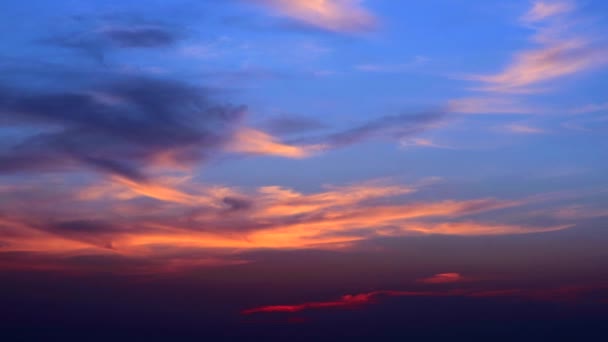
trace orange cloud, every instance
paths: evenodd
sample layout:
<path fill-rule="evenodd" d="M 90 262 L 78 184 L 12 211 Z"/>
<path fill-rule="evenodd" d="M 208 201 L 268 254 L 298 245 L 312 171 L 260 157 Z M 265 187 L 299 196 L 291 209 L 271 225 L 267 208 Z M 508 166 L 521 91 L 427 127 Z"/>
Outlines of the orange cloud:
<path fill-rule="evenodd" d="M 274 137 L 266 133 L 250 128 L 242 128 L 236 132 L 233 141 L 228 145 L 227 149 L 233 152 L 258 155 L 266 155 L 279 156 L 289 158 L 303 158 L 308 157 L 324 148 L 320 145 L 297 146 L 285 144 L 280 142 Z"/>
<path fill-rule="evenodd" d="M 370 29 L 374 26 L 376 20 L 372 14 L 361 5 L 362 0 L 256 0 L 274 9 L 277 13 L 316 27 L 331 31 L 342 32 L 358 32 Z"/>
<path fill-rule="evenodd" d="M 1 217 L 0 232 L 6 232 L 0 241 L 0 251 L 25 251 L 57 256 L 70 256 L 91 254 L 164 261 L 173 264 L 158 269 L 178 269 L 206 264 L 175 258 L 171 253 L 190 251 L 198 255 L 200 260 L 213 260 L 208 264 L 217 264 L 209 254 L 265 248 L 285 249 L 302 248 L 335 249 L 348 247 L 359 241 L 373 238 L 428 234 L 458 235 L 462 236 L 523 234 L 553 231 L 570 227 L 565 225 L 546 227 L 525 226 L 478 222 L 471 219 L 471 215 L 527 204 L 530 200 L 502 200 L 491 198 L 418 202 L 407 201 L 407 196 L 419 190 L 419 186 L 396 185 L 384 182 L 368 182 L 344 186 L 328 186 L 316 193 L 302 193 L 292 189 L 274 186 L 262 187 L 249 192 L 218 186 L 193 185 L 188 178 L 168 178 L 139 183 L 126 179 L 116 178 L 104 192 L 100 186 L 91 186 L 66 197 L 69 208 L 50 207 L 34 215 L 16 210 L 11 218 Z M 48 206 L 35 205 L 40 209 Z"/>

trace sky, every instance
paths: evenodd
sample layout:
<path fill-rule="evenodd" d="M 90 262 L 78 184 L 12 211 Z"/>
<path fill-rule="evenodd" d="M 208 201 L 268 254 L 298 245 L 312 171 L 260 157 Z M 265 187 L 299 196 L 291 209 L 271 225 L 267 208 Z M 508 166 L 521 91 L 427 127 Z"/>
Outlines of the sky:
<path fill-rule="evenodd" d="M 408 337 L 445 339 L 449 337 L 541 339 L 557 336 L 595 337 L 608 315 L 608 138 L 608 2 L 597 0 L 431 0 L 422 2 L 383 0 L 157 0 L 143 1 L 3 0 L 0 7 L 0 137 L 0 301 L 2 334 L 15 340 L 152 339 L 200 340 L 202 336 L 283 338 Z"/>

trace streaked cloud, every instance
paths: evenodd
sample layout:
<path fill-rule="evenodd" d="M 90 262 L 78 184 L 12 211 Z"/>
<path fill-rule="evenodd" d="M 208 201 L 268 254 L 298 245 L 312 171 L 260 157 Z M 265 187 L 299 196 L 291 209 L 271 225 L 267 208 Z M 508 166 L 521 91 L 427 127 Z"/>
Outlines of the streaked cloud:
<path fill-rule="evenodd" d="M 373 303 L 380 297 L 397 297 L 406 296 L 410 297 L 425 296 L 440 296 L 445 295 L 438 292 L 426 291 L 402 291 L 383 290 L 366 293 L 350 295 L 345 295 L 334 301 L 311 302 L 291 305 L 277 305 L 265 306 L 243 310 L 241 313 L 245 315 L 276 312 L 291 313 L 314 309 L 341 308 L 345 309 L 361 307 Z M 461 292 L 454 292 L 454 294 L 459 293 Z"/>
<path fill-rule="evenodd" d="M 279 15 L 288 17 L 308 25 L 331 31 L 339 32 L 354 33 L 367 31 L 371 29 L 375 26 L 377 20 L 374 15 L 367 10 L 363 5 L 361 0 L 249 0 L 255 3 L 260 3 L 272 9 Z"/>
<path fill-rule="evenodd" d="M 187 178 L 149 180 L 140 182 L 116 175 L 102 184 L 87 186 L 56 186 L 52 195 L 64 198 L 60 204 L 48 202 L 42 188 L 35 186 L 2 189 L 2 196 L 13 199 L 0 204 L 0 231 L 4 233 L 0 246 L 0 253 L 9 252 L 31 253 L 33 259 L 45 264 L 37 255 L 52 256 L 56 268 L 62 264 L 61 258 L 80 256 L 117 257 L 133 260 L 152 259 L 158 269 L 164 269 L 165 263 L 197 267 L 205 264 L 183 260 L 182 253 L 195 258 L 232 262 L 242 262 L 234 252 L 268 248 L 284 250 L 298 248 L 333 249 L 345 248 L 369 239 L 415 235 L 447 235 L 466 236 L 523 234 L 547 232 L 568 228 L 572 225 L 518 225 L 485 222 L 474 218 L 479 214 L 524 205 L 530 200 L 503 200 L 492 198 L 459 200 L 414 201 L 408 199 L 409 195 L 421 190 L 426 184 L 402 185 L 377 181 L 341 186 L 329 186 L 319 192 L 305 193 L 288 188 L 275 186 L 260 187 L 252 191 L 227 187 L 198 184 Z M 28 207 L 36 210 L 23 210 Z"/>
<path fill-rule="evenodd" d="M 427 291 L 381 290 L 363 293 L 345 295 L 336 300 L 309 302 L 297 304 L 285 305 L 275 305 L 263 306 L 242 310 L 240 314 L 247 315 L 269 313 L 294 313 L 308 310 L 331 309 L 355 309 L 362 308 L 368 305 L 377 304 L 382 298 L 399 297 L 460 297 L 483 298 L 497 298 L 506 297 L 523 298 L 536 301 L 566 301 L 587 296 L 593 299 L 593 292 L 603 291 L 607 290 L 605 285 L 598 285 L 596 286 L 573 286 L 553 287 L 542 289 L 514 288 L 490 289 L 481 289 L 477 288 L 436 291 Z"/>
<path fill-rule="evenodd" d="M 446 111 L 442 109 L 413 112 L 405 112 L 394 115 L 388 115 L 375 118 L 361 124 L 346 128 L 342 130 L 336 131 L 320 136 L 302 138 L 301 141 L 321 144 L 329 148 L 339 148 L 356 144 L 371 140 L 384 140 L 401 141 L 399 140 L 410 138 L 428 130 L 442 126 L 446 117 Z"/>
<path fill-rule="evenodd" d="M 571 113 L 576 114 L 594 113 L 595 112 L 607 111 L 608 113 L 608 102 L 605 103 L 593 104 L 591 104 L 585 105 L 571 110 Z"/>
<path fill-rule="evenodd" d="M 171 27 L 162 25 L 154 25 L 142 23 L 132 23 L 108 23 L 102 26 L 95 28 L 82 29 L 76 32 L 58 34 L 42 40 L 43 43 L 79 52 L 102 63 L 106 63 L 106 56 L 112 49 L 152 49 L 173 47 L 184 38 L 180 32 Z"/>
<path fill-rule="evenodd" d="M 468 78 L 472 80 L 479 81 L 484 84 L 478 90 L 509 93 L 525 93 L 536 92 L 540 89 L 532 87 L 544 82 L 597 67 L 607 61 L 604 49 L 590 46 L 585 40 L 576 38 L 557 42 L 538 49 L 530 50 L 518 53 L 511 64 L 501 72 L 493 75 L 476 75 Z"/>
<path fill-rule="evenodd" d="M 420 147 L 435 148 L 448 149 L 452 149 L 453 147 L 446 145 L 437 143 L 429 139 L 423 138 L 413 138 L 409 139 L 404 139 L 400 140 L 399 144 L 401 148 Z"/>
<path fill-rule="evenodd" d="M 509 132 L 520 134 L 541 134 L 546 133 L 546 131 L 540 128 L 534 127 L 524 124 L 510 124 L 505 127 L 505 129 Z"/>
<path fill-rule="evenodd" d="M 423 224 L 421 223 L 409 225 L 408 229 L 427 234 L 452 235 L 472 236 L 479 235 L 495 235 L 524 234 L 550 232 L 562 230 L 572 227 L 574 224 L 566 224 L 542 227 L 534 226 L 528 226 L 501 224 L 486 224 L 470 221 L 463 222 L 454 222 L 434 224 Z"/>
<path fill-rule="evenodd" d="M 448 102 L 448 107 L 451 112 L 469 114 L 533 114 L 538 113 L 542 110 L 533 106 L 522 103 L 522 101 L 514 98 L 506 97 L 469 97 L 453 99 Z"/>
<path fill-rule="evenodd" d="M 535 1 L 531 9 L 527 13 L 522 16 L 522 21 L 529 22 L 536 22 L 544 20 L 553 17 L 571 12 L 575 9 L 574 4 L 570 1 L 557 1 L 553 0 L 551 1 Z"/>
<path fill-rule="evenodd" d="M 522 17 L 522 21 L 545 24 L 535 28 L 537 32 L 533 39 L 540 46 L 515 53 L 510 64 L 498 73 L 483 75 L 471 75 L 466 78 L 481 83 L 477 90 L 502 93 L 532 93 L 546 90 L 538 86 L 545 86 L 547 81 L 553 80 L 596 68 L 608 62 L 606 44 L 599 44 L 593 41 L 592 37 L 574 32 L 571 28 L 573 20 L 552 20 L 556 15 L 565 16 L 572 14 L 575 9 L 572 3 L 539 1 L 534 3 L 532 9 Z"/>
<path fill-rule="evenodd" d="M 395 73 L 406 72 L 411 71 L 417 67 L 427 64 L 429 60 L 429 58 L 422 56 L 417 56 L 411 61 L 406 63 L 394 64 L 360 64 L 355 66 L 356 70 L 364 72 L 387 73 Z"/>

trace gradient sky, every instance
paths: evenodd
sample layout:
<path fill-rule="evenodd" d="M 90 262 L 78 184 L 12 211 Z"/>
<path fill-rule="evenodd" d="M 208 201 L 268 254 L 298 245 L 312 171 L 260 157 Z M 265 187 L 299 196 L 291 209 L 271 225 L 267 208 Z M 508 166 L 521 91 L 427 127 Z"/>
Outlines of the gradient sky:
<path fill-rule="evenodd" d="M 60 334 L 73 329 L 69 324 L 59 325 L 34 307 L 50 302 L 67 303 L 62 318 L 85 311 L 115 315 L 103 302 L 146 287 L 139 299 L 126 298 L 121 314 L 148 312 L 156 299 L 189 322 L 195 314 L 228 329 L 271 324 L 287 336 L 282 324 L 327 324 L 368 319 L 344 312 L 380 310 L 385 332 L 400 325 L 394 315 L 416 315 L 401 310 L 418 300 L 470 312 L 472 323 L 484 312 L 502 312 L 501 300 L 557 305 L 568 301 L 571 322 L 606 318 L 608 298 L 608 138 L 608 2 L 602 0 L 542 1 L 433 0 L 423 1 L 366 0 L 84 1 L 2 0 L 0 12 L 0 188 L 0 304 L 23 307 L 1 314 L 14 330 L 38 328 Z M 209 309 L 185 308 L 180 292 Z M 477 307 L 485 298 L 500 302 L 490 309 Z M 166 320 L 140 315 L 140 323 Z M 376 325 L 360 333 L 376 334 Z M 402 303 L 387 309 L 385 303 Z"/>

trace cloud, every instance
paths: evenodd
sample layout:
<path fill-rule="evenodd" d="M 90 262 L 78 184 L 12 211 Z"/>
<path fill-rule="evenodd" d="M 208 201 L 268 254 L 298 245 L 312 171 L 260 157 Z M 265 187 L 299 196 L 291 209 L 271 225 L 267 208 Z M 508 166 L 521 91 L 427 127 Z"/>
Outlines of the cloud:
<path fill-rule="evenodd" d="M 524 15 L 521 17 L 522 21 L 531 23 L 536 22 L 542 21 L 552 17 L 569 13 L 573 11 L 575 7 L 573 3 L 569 1 L 535 1 L 532 8 Z"/>
<path fill-rule="evenodd" d="M 512 124 L 505 126 L 506 130 L 513 133 L 522 134 L 540 134 L 547 133 L 542 129 L 523 124 Z"/>
<path fill-rule="evenodd" d="M 118 47 L 123 48 L 154 48 L 172 46 L 178 41 L 179 36 L 171 30 L 161 26 L 153 26 L 134 25 L 130 26 L 110 26 L 104 27 L 99 30 L 99 33 Z"/>
<path fill-rule="evenodd" d="M 502 93 L 529 93 L 543 91 L 538 86 L 552 80 L 596 68 L 608 62 L 605 44 L 598 44 L 585 35 L 577 34 L 571 29 L 572 23 L 566 20 L 552 20 L 556 15 L 566 16 L 574 10 L 574 6 L 565 2 L 551 2 L 538 1 L 527 14 L 523 16 L 523 21 L 546 25 L 536 27 L 537 33 L 533 38 L 540 47 L 521 51 L 515 54 L 511 63 L 500 72 L 486 75 L 471 75 L 466 78 L 481 83 L 477 90 Z"/>
<path fill-rule="evenodd" d="M 461 274 L 457 273 L 441 273 L 427 278 L 420 279 L 417 281 L 421 283 L 432 284 L 440 284 L 460 282 L 464 280 L 465 279 Z"/>
<path fill-rule="evenodd" d="M 355 67 L 356 70 L 364 72 L 387 73 L 394 73 L 407 72 L 412 70 L 416 67 L 426 64 L 430 60 L 426 57 L 422 56 L 416 56 L 411 62 L 398 64 L 360 64 Z"/>
<path fill-rule="evenodd" d="M 558 301 L 571 300 L 586 296 L 591 296 L 599 291 L 606 291 L 606 286 L 598 285 L 596 286 L 569 286 L 541 289 L 532 289 L 514 288 L 485 290 L 479 289 L 462 289 L 438 291 L 414 291 L 392 290 L 381 290 L 370 292 L 350 295 L 345 295 L 334 301 L 322 301 L 288 305 L 277 305 L 263 306 L 247 309 L 241 311 L 241 315 L 248 315 L 266 313 L 294 313 L 308 310 L 329 309 L 357 309 L 371 304 L 378 303 L 381 298 L 392 297 L 460 297 L 483 298 L 491 297 L 495 298 L 508 297 L 524 298 L 539 301 Z"/>
<path fill-rule="evenodd" d="M 450 112 L 468 114 L 532 114 L 541 112 L 538 108 L 530 106 L 512 98 L 498 97 L 464 97 L 466 98 L 453 99 L 449 101 L 448 106 Z"/>
<path fill-rule="evenodd" d="M 292 158 L 303 158 L 308 157 L 319 151 L 324 149 L 324 145 L 310 145 L 298 146 L 281 143 L 274 137 L 268 134 L 252 128 L 240 128 L 235 134 L 234 138 L 227 147 L 228 151 L 257 155 L 271 155 Z"/>
<path fill-rule="evenodd" d="M 0 188 L 0 197 L 10 199 L 0 203 L 0 253 L 26 253 L 30 264 L 47 265 L 60 268 L 67 258 L 89 256 L 122 258 L 134 262 L 155 261 L 145 269 L 157 267 L 159 272 L 176 263 L 182 269 L 204 265 L 189 260 L 179 261 L 185 257 L 219 261 L 224 259 L 228 262 L 243 261 L 237 256 L 242 252 L 265 248 L 285 250 L 299 248 L 330 249 L 356 247 L 358 243 L 369 239 L 423 235 L 444 235 L 467 236 L 525 234 L 555 231 L 573 226 L 564 224 L 543 226 L 488 223 L 474 218 L 479 214 L 526 204 L 530 200 L 502 200 L 491 198 L 459 200 L 413 201 L 408 196 L 420 190 L 426 185 L 404 185 L 377 181 L 339 186 L 328 186 L 318 192 L 304 193 L 286 187 L 267 186 L 247 191 L 237 188 L 200 184 L 188 178 L 158 177 L 142 183 L 118 175 L 102 180 L 94 178 L 87 183 L 64 183 L 44 175 L 41 179 L 24 184 Z M 97 266 L 89 265 L 88 271 L 99 270 Z M 129 262 L 120 270 L 129 271 Z"/>
<path fill-rule="evenodd" d="M 416 231 L 427 234 L 452 235 L 470 236 L 483 235 L 495 235 L 524 234 L 550 232 L 571 228 L 574 224 L 562 224 L 553 226 L 541 227 L 513 225 L 501 224 L 487 224 L 469 221 L 463 222 L 452 222 L 435 224 L 417 223 L 410 224 L 408 228 L 412 231 Z"/>
<path fill-rule="evenodd" d="M 498 92 L 524 93 L 538 91 L 530 87 L 563 76 L 570 75 L 596 67 L 607 62 L 604 48 L 591 47 L 586 41 L 579 39 L 571 39 L 553 43 L 542 48 L 518 53 L 511 64 L 501 72 L 493 75 L 477 75 L 469 77 L 469 79 L 479 81 L 485 84 L 479 90 Z"/>
<path fill-rule="evenodd" d="M 112 49 L 128 49 L 143 48 L 147 49 L 156 48 L 163 48 L 175 46 L 182 38 L 181 34 L 169 27 L 160 25 L 145 25 L 133 23 L 125 24 L 114 24 L 92 29 L 82 29 L 76 33 L 59 34 L 42 40 L 41 42 L 55 46 L 70 49 L 81 52 L 103 64 L 107 52 Z"/>
<path fill-rule="evenodd" d="M 75 169 L 80 165 L 90 169 L 136 181 L 142 182 L 147 179 L 144 169 L 158 160 L 159 155 L 164 155 L 166 163 L 173 163 L 178 166 L 190 164 L 204 159 L 209 153 L 220 148 L 229 138 L 233 127 L 237 125 L 244 112 L 243 107 L 218 104 L 213 102 L 205 90 L 176 81 L 148 78 L 123 76 L 89 87 L 75 86 L 73 90 L 39 91 L 25 89 L 11 90 L 4 93 L 4 101 L 0 101 L 0 111 L 8 114 L 13 125 L 20 125 L 25 132 L 32 131 L 29 137 L 0 148 L 0 172 L 9 172 L 61 170 L 65 171 Z"/>
<path fill-rule="evenodd" d="M 452 147 L 445 145 L 436 143 L 428 139 L 420 138 L 414 138 L 410 139 L 402 139 L 400 142 L 400 146 L 404 148 L 415 147 L 426 147 L 433 148 L 452 149 Z"/>
<path fill-rule="evenodd" d="M 368 140 L 379 139 L 388 139 L 399 140 L 404 139 L 436 127 L 443 123 L 445 116 L 445 112 L 440 110 L 415 113 L 406 113 L 381 117 L 351 128 L 318 137 L 314 140 L 330 148 L 336 148 L 350 145 Z"/>
<path fill-rule="evenodd" d="M 596 104 L 590 104 L 577 108 L 572 109 L 570 113 L 577 114 L 581 114 L 597 112 L 608 111 L 608 102 L 604 103 Z"/>
<path fill-rule="evenodd" d="M 360 0 L 249 0 L 251 1 L 262 4 L 272 9 L 279 15 L 288 17 L 308 25 L 330 31 L 346 33 L 354 33 L 367 31 L 373 28 L 376 22 L 376 18 L 367 10 L 362 6 Z"/>
<path fill-rule="evenodd" d="M 140 183 L 123 178 L 114 180 L 114 189 L 107 193 L 99 193 L 97 189 L 71 192 L 62 195 L 67 205 L 60 208 L 35 198 L 43 197 L 38 188 L 5 190 L 14 200 L 0 206 L 0 212 L 11 212 L 10 221 L 32 230 L 37 230 L 47 226 L 46 222 L 73 222 L 69 225 L 56 224 L 52 232 L 64 238 L 81 242 L 99 241 L 97 236 L 119 253 L 149 253 L 150 246 L 163 245 L 173 248 L 300 248 L 332 243 L 346 243 L 378 236 L 399 236 L 411 234 L 491 235 L 535 232 L 550 229 L 542 228 L 500 225 L 487 225 L 471 222 L 445 224 L 441 221 L 519 205 L 517 201 L 502 201 L 494 199 L 406 203 L 399 204 L 398 198 L 414 191 L 412 187 L 386 184 L 370 183 L 330 188 L 319 193 L 305 194 L 281 187 L 261 187 L 253 194 L 247 194 L 236 189 L 216 187 L 194 187 L 191 183 L 161 185 Z M 23 212 L 23 203 L 29 203 L 38 211 L 27 213 Z M 140 200 L 144 198 L 156 199 L 158 205 Z M 102 219 L 105 225 L 90 225 Z M 440 220 L 438 223 L 416 221 L 424 220 Z M 388 198 L 393 198 L 390 204 L 381 204 Z M 82 230 L 75 227 L 82 222 Z M 18 248 L 15 240 L 12 248 Z"/>

